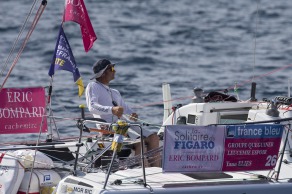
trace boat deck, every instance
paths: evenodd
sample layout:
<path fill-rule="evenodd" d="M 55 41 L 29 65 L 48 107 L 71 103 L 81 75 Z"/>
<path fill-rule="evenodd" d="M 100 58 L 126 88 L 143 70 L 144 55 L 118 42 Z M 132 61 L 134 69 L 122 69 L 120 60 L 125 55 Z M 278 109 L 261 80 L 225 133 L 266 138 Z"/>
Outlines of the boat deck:
<path fill-rule="evenodd" d="M 263 174 L 255 174 L 251 172 L 221 173 L 193 173 L 189 174 L 173 173 L 162 173 L 162 168 L 153 167 L 145 169 L 146 175 L 146 187 L 144 187 L 143 180 L 143 174 L 142 169 L 134 169 L 118 171 L 110 175 L 106 188 L 102 189 L 104 185 L 106 174 L 102 173 L 96 173 L 78 174 L 78 177 L 70 176 L 62 180 L 59 184 L 63 189 L 86 193 L 147 193 L 200 193 L 213 194 L 223 193 L 227 194 L 236 193 L 246 193 L 253 194 L 261 192 L 266 194 L 271 193 L 276 193 L 278 188 L 281 187 L 281 191 L 290 193 L 292 188 L 292 183 L 290 180 L 283 177 L 277 182 L 273 180 L 268 180 Z M 57 189 L 60 191 L 61 187 Z"/>

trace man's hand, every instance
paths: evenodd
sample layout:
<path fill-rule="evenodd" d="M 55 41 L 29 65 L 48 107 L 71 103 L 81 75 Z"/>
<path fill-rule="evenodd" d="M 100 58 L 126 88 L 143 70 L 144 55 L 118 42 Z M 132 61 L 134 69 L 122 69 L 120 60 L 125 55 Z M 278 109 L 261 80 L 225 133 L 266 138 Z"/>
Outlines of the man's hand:
<path fill-rule="evenodd" d="M 137 113 L 132 113 L 129 118 L 130 120 L 137 121 L 138 117 Z"/>
<path fill-rule="evenodd" d="M 117 116 L 119 119 L 123 114 L 123 107 L 121 106 L 116 106 L 112 107 L 112 114 Z"/>

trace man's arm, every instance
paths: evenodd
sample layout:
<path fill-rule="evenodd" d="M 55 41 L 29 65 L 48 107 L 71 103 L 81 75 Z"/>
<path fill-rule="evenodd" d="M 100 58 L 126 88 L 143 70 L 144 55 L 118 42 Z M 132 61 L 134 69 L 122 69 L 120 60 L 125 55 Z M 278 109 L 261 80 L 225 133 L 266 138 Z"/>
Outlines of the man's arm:
<path fill-rule="evenodd" d="M 89 84 L 86 89 L 85 95 L 86 97 L 86 101 L 88 109 L 92 114 L 96 114 L 100 115 L 107 114 L 112 114 L 112 106 L 108 106 L 99 104 L 99 93 L 97 87 L 93 87 L 93 85 L 91 84 Z"/>
<path fill-rule="evenodd" d="M 122 107 L 124 107 L 124 113 L 130 115 L 129 118 L 130 120 L 137 121 L 138 117 L 138 114 L 133 111 L 124 101 L 122 97 L 120 102 Z"/>

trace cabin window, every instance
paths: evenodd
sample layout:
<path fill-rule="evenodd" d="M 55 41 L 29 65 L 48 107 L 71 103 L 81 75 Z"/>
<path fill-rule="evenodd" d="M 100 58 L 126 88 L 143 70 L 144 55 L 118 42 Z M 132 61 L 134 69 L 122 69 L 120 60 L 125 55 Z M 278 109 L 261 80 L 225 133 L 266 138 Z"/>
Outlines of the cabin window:
<path fill-rule="evenodd" d="M 248 114 L 239 114 L 237 115 L 220 115 L 219 122 L 219 124 L 224 124 L 239 123 L 243 123 L 247 121 Z"/>
<path fill-rule="evenodd" d="M 196 124 L 196 118 L 197 120 L 196 115 L 192 115 L 188 114 L 187 123 L 192 124 Z"/>
<path fill-rule="evenodd" d="M 175 124 L 180 125 L 185 125 L 186 123 L 186 117 L 184 116 L 179 116 L 177 119 L 177 123 Z"/>

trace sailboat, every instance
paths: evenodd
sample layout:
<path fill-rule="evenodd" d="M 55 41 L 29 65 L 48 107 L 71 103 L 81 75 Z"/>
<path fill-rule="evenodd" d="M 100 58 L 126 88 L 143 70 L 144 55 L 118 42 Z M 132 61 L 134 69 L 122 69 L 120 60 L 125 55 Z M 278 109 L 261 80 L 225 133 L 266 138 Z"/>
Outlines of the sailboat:
<path fill-rule="evenodd" d="M 10 145 L 1 146 L 0 165 L 0 192 L 5 193 L 55 193 L 59 194 L 72 193 L 176 193 L 180 192 L 191 193 L 283 193 L 291 193 L 292 186 L 290 146 L 292 142 L 290 133 L 291 107 L 292 101 L 290 97 L 279 96 L 271 101 L 257 101 L 255 97 L 255 84 L 253 84 L 251 98 L 246 101 L 241 101 L 236 97 L 218 92 L 211 92 L 206 96 L 197 95 L 193 103 L 172 108 L 169 84 L 163 84 L 164 108 L 165 113 L 162 125 L 159 131 L 162 147 L 153 152 L 160 153 L 162 158 L 162 167 L 146 167 L 144 160 L 153 155 L 144 153 L 143 147 L 140 156 L 132 157 L 122 160 L 119 150 L 114 149 L 109 156 L 108 152 L 112 146 L 112 138 L 104 139 L 98 139 L 93 136 L 83 140 L 84 132 L 95 131 L 86 126 L 91 122 L 99 124 L 105 124 L 98 120 L 86 118 L 84 114 L 84 107 L 80 106 L 81 116 L 75 120 L 81 134 L 76 141 L 58 140 L 52 139 L 52 133 L 45 127 L 47 122 L 43 119 L 46 99 L 43 88 L 35 88 L 40 91 L 36 98 L 42 95 L 42 105 L 38 105 L 39 109 L 35 109 L 34 114 L 38 119 L 37 131 L 40 133 L 49 131 L 46 143 L 35 142 L 18 145 Z M 22 94 L 22 98 L 18 95 L 11 95 L 9 101 L 31 101 L 34 87 L 27 89 L 11 89 L 4 93 L 8 96 L 14 93 Z M 140 126 L 142 132 L 147 123 L 129 123 L 122 126 L 118 123 L 109 123 L 113 132 L 120 127 Z M 109 159 L 104 163 L 96 163 L 102 156 Z M 54 125 L 53 115 L 49 108 L 49 121 Z M 124 139 L 123 144 L 132 144 L 133 140 Z M 203 91 L 197 88 L 196 92 Z M 143 146 L 143 137 L 140 141 Z M 64 151 L 69 151 L 67 156 Z M 28 115 L 25 119 L 29 119 Z"/>
<path fill-rule="evenodd" d="M 256 101 L 254 92 L 249 101 L 238 101 L 233 97 L 216 91 L 203 98 L 203 101 L 191 103 L 177 108 L 170 115 L 166 116 L 159 134 L 163 134 L 162 168 L 156 167 L 145 167 L 142 162 L 142 168 L 126 169 L 110 172 L 98 172 L 80 173 L 75 176 L 67 176 L 60 181 L 57 188 L 57 193 L 65 193 L 69 191 L 78 193 L 82 192 L 95 193 L 176 193 L 180 192 L 189 193 L 283 193 L 290 193 L 292 188 L 291 179 L 291 162 L 290 145 L 292 140 L 290 133 L 290 122 L 292 118 L 290 114 L 291 98 L 280 96 L 276 97 L 273 102 Z M 169 84 L 163 84 L 165 109 L 169 106 Z"/>

